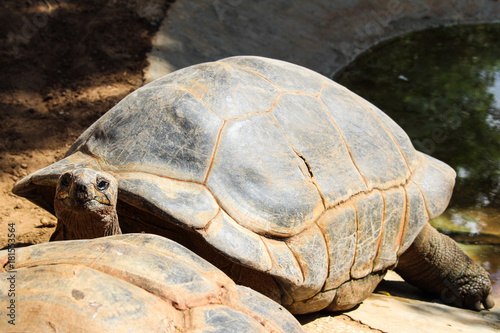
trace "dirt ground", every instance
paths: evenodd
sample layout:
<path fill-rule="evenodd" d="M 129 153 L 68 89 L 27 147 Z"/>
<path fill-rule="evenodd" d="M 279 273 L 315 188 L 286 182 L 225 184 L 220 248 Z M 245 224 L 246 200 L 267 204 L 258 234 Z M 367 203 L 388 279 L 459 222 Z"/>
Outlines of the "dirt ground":
<path fill-rule="evenodd" d="M 3 0 L 0 5 L 0 198 L 0 248 L 7 245 L 8 223 L 15 223 L 16 242 L 32 244 L 47 241 L 56 221 L 52 215 L 25 200 L 13 195 L 11 189 L 15 182 L 32 172 L 63 157 L 67 149 L 86 128 L 126 95 L 143 84 L 143 70 L 147 64 L 146 55 L 151 49 L 151 39 L 167 9 L 170 1 L 112 0 L 108 1 L 44 0 L 35 1 Z"/>

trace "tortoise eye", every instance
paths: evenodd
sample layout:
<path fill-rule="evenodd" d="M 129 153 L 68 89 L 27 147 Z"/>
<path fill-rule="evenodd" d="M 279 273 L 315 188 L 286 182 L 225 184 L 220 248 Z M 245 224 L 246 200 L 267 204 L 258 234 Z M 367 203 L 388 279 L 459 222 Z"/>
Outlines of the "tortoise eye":
<path fill-rule="evenodd" d="M 109 182 L 107 180 L 101 179 L 103 180 L 98 180 L 97 184 L 97 188 L 99 191 L 103 191 L 107 189 L 109 186 Z"/>
<path fill-rule="evenodd" d="M 60 181 L 60 185 L 64 187 L 68 187 L 70 185 L 71 181 L 71 176 L 69 174 L 65 174 L 61 177 Z"/>

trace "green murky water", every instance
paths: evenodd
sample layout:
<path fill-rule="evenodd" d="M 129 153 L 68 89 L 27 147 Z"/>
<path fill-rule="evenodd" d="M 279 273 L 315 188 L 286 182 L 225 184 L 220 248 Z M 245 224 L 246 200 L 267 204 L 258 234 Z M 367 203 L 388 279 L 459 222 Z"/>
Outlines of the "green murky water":
<path fill-rule="evenodd" d="M 457 26 L 412 33 L 381 44 L 364 53 L 333 79 L 372 102 L 394 119 L 408 134 L 416 148 L 449 164 L 457 171 L 457 181 L 449 208 L 442 216 L 432 221 L 433 225 L 462 243 L 466 252 L 480 262 L 491 274 L 495 284 L 494 293 L 500 298 L 500 24 Z"/>

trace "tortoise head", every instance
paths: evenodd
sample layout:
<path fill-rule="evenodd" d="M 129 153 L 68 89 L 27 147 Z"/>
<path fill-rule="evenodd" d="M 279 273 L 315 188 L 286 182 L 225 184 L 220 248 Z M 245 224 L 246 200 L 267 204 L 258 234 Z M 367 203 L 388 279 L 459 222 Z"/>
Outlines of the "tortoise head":
<path fill-rule="evenodd" d="M 108 209 L 109 206 L 115 206 L 117 201 L 118 188 L 117 181 L 112 175 L 108 173 L 95 171 L 87 168 L 82 168 L 69 171 L 61 175 L 57 184 L 55 198 L 61 204 L 75 211 L 98 211 L 104 209 Z"/>
<path fill-rule="evenodd" d="M 118 219 L 116 211 L 116 206 L 118 194 L 118 183 L 115 177 L 108 173 L 85 168 L 79 168 L 63 173 L 60 177 L 57 184 L 54 202 L 55 213 L 58 218 L 58 227 L 51 239 L 53 240 L 87 238 L 94 238 L 121 233 L 118 223 Z"/>

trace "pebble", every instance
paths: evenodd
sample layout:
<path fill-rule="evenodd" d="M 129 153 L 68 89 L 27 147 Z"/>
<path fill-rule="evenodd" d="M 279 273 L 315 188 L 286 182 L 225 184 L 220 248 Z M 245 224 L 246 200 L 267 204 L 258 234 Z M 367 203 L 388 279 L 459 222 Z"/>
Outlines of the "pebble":
<path fill-rule="evenodd" d="M 52 220 L 47 219 L 46 217 L 42 217 L 40 220 L 40 222 L 43 226 L 48 227 L 55 227 L 57 223 Z"/>

